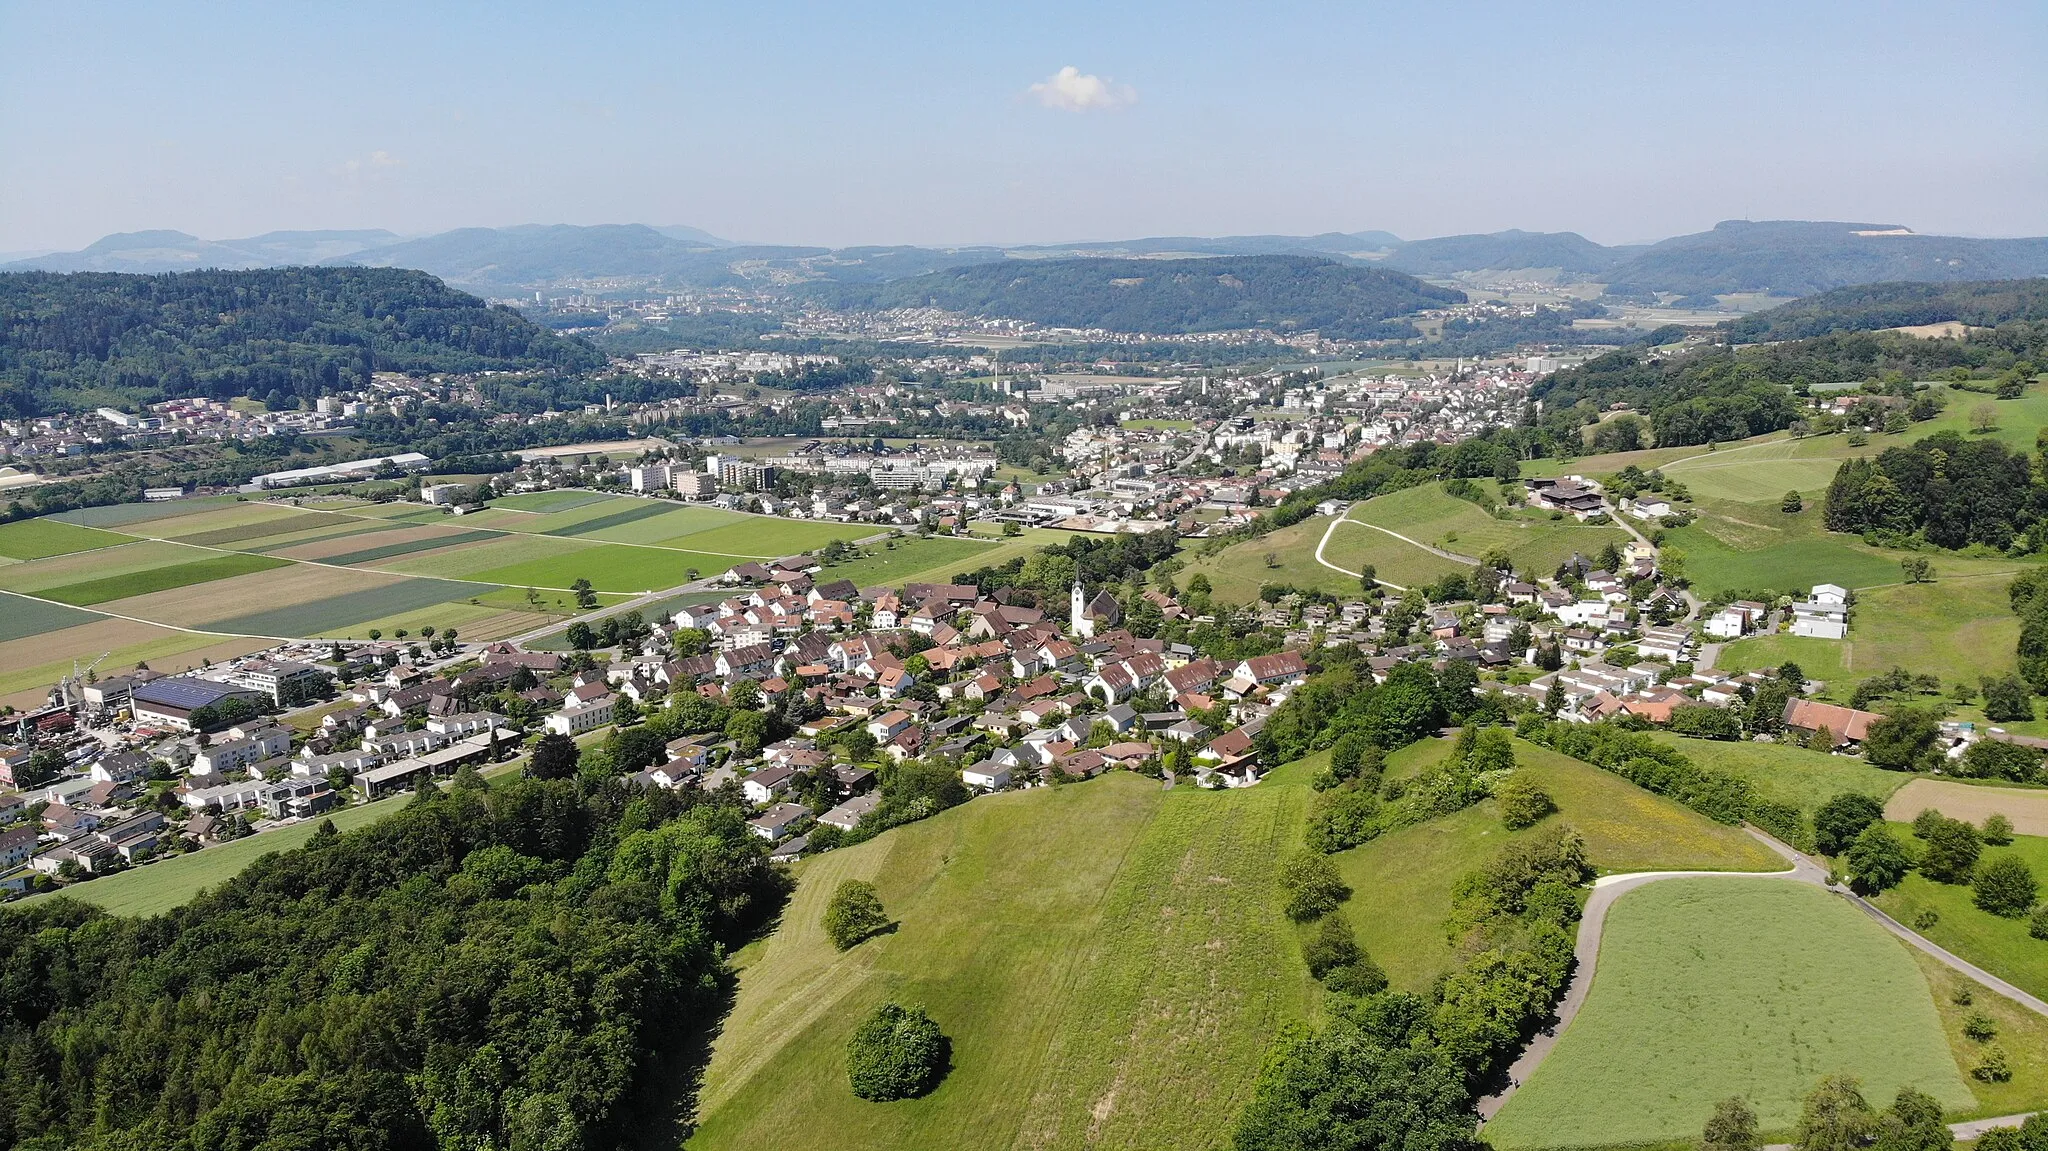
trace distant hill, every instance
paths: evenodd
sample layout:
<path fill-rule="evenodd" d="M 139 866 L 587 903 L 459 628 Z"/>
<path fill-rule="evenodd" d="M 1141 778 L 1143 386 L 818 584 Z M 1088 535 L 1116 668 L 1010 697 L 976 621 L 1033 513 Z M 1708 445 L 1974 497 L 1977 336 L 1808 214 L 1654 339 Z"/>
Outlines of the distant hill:
<path fill-rule="evenodd" d="M 1635 249 L 1605 247 L 1572 232 L 1538 233 L 1511 230 L 1489 234 L 1451 236 L 1404 243 L 1383 260 L 1385 266 L 1417 274 L 1444 275 L 1465 271 L 1549 268 L 1593 276 L 1606 272 Z"/>
<path fill-rule="evenodd" d="M 1133 240 L 1014 246 L 1010 252 L 1115 256 L 1143 256 L 1181 254 L 1220 255 L 1303 254 L 1332 256 L 1389 250 L 1403 244 L 1400 238 L 1383 230 L 1354 233 L 1329 232 L 1311 236 L 1262 235 L 1216 237 L 1151 237 Z"/>
<path fill-rule="evenodd" d="M 1911 234 L 1895 225 L 1836 222 L 1770 221 L 1727 221 L 1706 232 L 1664 240 L 1617 264 L 1608 274 L 1609 293 L 1621 295 L 1670 291 L 1683 295 L 1754 292 L 1804 296 L 1845 286 L 1890 281 L 1948 282 L 2013 278 L 2048 274 L 2048 238 L 1988 240 Z"/>
<path fill-rule="evenodd" d="M 1958 321 L 1967 325 L 1990 327 L 2013 320 L 2048 321 L 2048 278 L 1946 284 L 1911 282 L 1869 284 L 1836 289 L 1738 319 L 1725 325 L 1734 344 L 1810 338 L 1835 332 L 1864 331 Z"/>
<path fill-rule="evenodd" d="M 1403 273 L 1312 257 L 1275 255 L 1164 260 L 1094 258 L 1018 260 L 973 265 L 879 285 L 811 284 L 797 289 L 811 298 L 839 307 L 876 308 L 934 306 L 957 312 L 1015 319 L 1062 327 L 1092 327 L 1139 333 L 1180 334 L 1252 327 L 1321 332 L 1332 336 L 1356 338 L 1408 333 L 1407 326 L 1384 323 L 1394 317 L 1467 299 L 1461 291 L 1433 287 Z"/>
<path fill-rule="evenodd" d="M 679 239 L 642 224 L 586 226 L 528 225 L 503 228 L 465 228 L 362 251 L 347 257 L 347 262 L 379 267 L 405 267 L 422 269 L 458 285 L 494 289 L 542 287 L 582 277 L 607 276 L 664 276 L 688 270 L 710 285 L 738 279 L 729 272 L 734 250 L 701 240 Z"/>
<path fill-rule="evenodd" d="M 193 272 L 148 276 L 101 273 L 0 273 L 0 414 L 19 416 L 105 404 L 134 404 L 184 396 L 243 396 L 282 402 L 363 385 L 373 371 L 588 370 L 603 366 L 605 356 L 585 342 L 556 336 L 509 309 L 493 308 L 423 272 L 396 269 L 295 267 L 283 269 Z"/>
<path fill-rule="evenodd" d="M 325 262 L 398 241 L 400 237 L 389 231 L 376 229 L 340 231 L 281 231 L 240 239 L 209 241 L 178 231 L 163 230 L 112 234 L 79 251 L 54 253 L 0 265 L 0 271 L 42 271 L 63 272 L 96 271 L 139 273 L 179 272 L 207 268 L 240 269 Z"/>

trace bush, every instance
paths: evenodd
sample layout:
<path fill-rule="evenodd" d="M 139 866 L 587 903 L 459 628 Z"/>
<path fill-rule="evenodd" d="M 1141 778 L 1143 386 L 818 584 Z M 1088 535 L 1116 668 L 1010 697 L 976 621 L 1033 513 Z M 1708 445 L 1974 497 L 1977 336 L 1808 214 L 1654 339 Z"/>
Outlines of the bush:
<path fill-rule="evenodd" d="M 2037 885 L 2029 867 L 2017 856 L 2005 855 L 1989 861 L 1976 868 L 1972 881 L 1973 900 L 1979 908 L 2006 918 L 2024 917 L 2032 908 L 2037 896 Z"/>
<path fill-rule="evenodd" d="M 1938 882 L 1956 884 L 1968 883 L 1981 853 L 1981 844 L 1975 828 L 1963 821 L 1937 815 L 1930 821 L 1916 820 L 1915 830 L 1926 846 L 1918 866 L 1922 874 Z"/>
<path fill-rule="evenodd" d="M 822 925 L 837 950 L 845 951 L 887 928 L 889 921 L 873 885 L 862 881 L 849 879 L 841 883 L 835 891 L 823 916 Z"/>
<path fill-rule="evenodd" d="M 1379 802 L 1373 794 L 1356 784 L 1320 792 L 1313 800 L 1305 836 L 1306 844 L 1314 851 L 1333 853 L 1357 846 L 1373 838 L 1380 831 L 1375 819 L 1379 812 Z"/>
<path fill-rule="evenodd" d="M 1971 1071 L 1972 1076 L 1980 1081 L 2001 1083 L 2009 1081 L 2012 1077 L 2009 1058 L 2001 1045 L 1994 1043 L 1985 1048 L 1978 1064 Z"/>
<path fill-rule="evenodd" d="M 1815 849 L 1823 855 L 1834 856 L 1847 849 L 1866 828 L 1882 819 L 1883 807 L 1875 798 L 1858 793 L 1841 793 L 1822 803 L 1814 813 Z"/>
<path fill-rule="evenodd" d="M 1704 1127 L 1700 1146 L 1703 1151 L 1755 1151 L 1760 1145 L 1757 1116 L 1746 1100 L 1738 1096 L 1720 1101 Z"/>
<path fill-rule="evenodd" d="M 1985 843 L 1996 846 L 2008 845 L 2012 842 L 2014 830 L 2010 820 L 2002 814 L 1994 813 L 1985 819 L 1981 832 L 1981 837 Z"/>
<path fill-rule="evenodd" d="M 2048 940 L 2048 905 L 2044 905 L 2036 910 L 2029 920 L 2029 935 L 2033 938 L 2040 940 Z"/>
<path fill-rule="evenodd" d="M 1376 995 L 1387 988 L 1388 980 L 1383 970 L 1370 957 L 1362 957 L 1358 962 L 1332 969 L 1323 980 L 1325 985 L 1330 991 L 1361 998 Z"/>
<path fill-rule="evenodd" d="M 1911 868 L 1912 862 L 1904 847 L 1891 833 L 1884 823 L 1878 822 L 1866 827 L 1846 850 L 1845 857 L 1853 887 L 1861 894 L 1875 894 L 1895 886 Z"/>
<path fill-rule="evenodd" d="M 855 1096 L 877 1102 L 916 1097 L 930 1091 L 943 1078 L 948 1066 L 949 1041 L 921 1007 L 905 1007 L 889 1002 L 878 1007 L 854 1032 L 847 1049 L 848 1076 Z"/>
<path fill-rule="evenodd" d="M 1280 866 L 1279 881 L 1288 894 L 1285 909 L 1287 915 L 1299 922 L 1306 922 L 1322 917 L 1335 909 L 1350 893 L 1333 864 L 1324 856 L 1300 852 L 1291 856 Z"/>
<path fill-rule="evenodd" d="M 1356 964 L 1365 956 L 1356 940 L 1350 926 L 1342 917 L 1330 916 L 1323 919 L 1320 926 L 1303 946 L 1303 956 L 1311 974 L 1321 981 L 1335 969 Z"/>
<path fill-rule="evenodd" d="M 1531 826 L 1558 810 L 1552 798 L 1533 781 L 1522 774 L 1518 773 L 1505 780 L 1495 791 L 1503 823 L 1509 830 L 1521 830 Z"/>
<path fill-rule="evenodd" d="M 1972 1012 L 1965 1018 L 1962 1028 L 1964 1035 L 1977 1042 L 1986 1042 L 1996 1037 L 1997 1031 L 1995 1022 L 1987 1015 L 1981 1012 Z"/>

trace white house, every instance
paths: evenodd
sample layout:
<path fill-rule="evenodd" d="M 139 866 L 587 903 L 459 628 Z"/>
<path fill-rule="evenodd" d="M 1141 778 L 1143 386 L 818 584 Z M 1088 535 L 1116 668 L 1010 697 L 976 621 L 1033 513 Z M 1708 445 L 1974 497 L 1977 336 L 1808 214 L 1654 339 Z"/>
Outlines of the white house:
<path fill-rule="evenodd" d="M 550 733 L 571 736 L 575 736 L 612 723 L 615 717 L 617 696 L 606 694 L 579 705 L 566 707 L 546 718 L 545 725 Z"/>

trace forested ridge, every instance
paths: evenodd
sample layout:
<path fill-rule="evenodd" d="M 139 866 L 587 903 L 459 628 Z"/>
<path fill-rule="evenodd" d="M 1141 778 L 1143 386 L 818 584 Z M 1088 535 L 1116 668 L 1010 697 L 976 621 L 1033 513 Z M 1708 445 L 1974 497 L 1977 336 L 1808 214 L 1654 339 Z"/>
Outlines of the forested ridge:
<path fill-rule="evenodd" d="M 1088 258 L 1008 261 L 976 264 L 875 285 L 811 284 L 798 289 L 802 295 L 834 307 L 876 309 L 932 306 L 955 312 L 1018 319 L 1051 326 L 1097 328 L 1136 333 L 1180 334 L 1259 327 L 1291 331 L 1315 330 L 1335 338 L 1400 338 L 1414 335 L 1412 325 L 1387 321 L 1416 311 L 1466 301 L 1464 292 L 1432 286 L 1403 273 L 1307 256 L 1267 255 L 1174 260 Z"/>
<path fill-rule="evenodd" d="M 1924 339 L 1896 332 L 1847 331 L 1763 346 L 1732 348 L 1718 343 L 1662 359 L 1641 348 L 1621 349 L 1541 379 L 1530 391 L 1549 413 L 1584 403 L 1603 411 L 1621 403 L 1648 416 L 1660 446 L 1689 445 L 1743 438 L 1789 427 L 1803 412 L 1795 395 L 1818 383 L 1876 381 L 1907 388 L 1917 380 L 1991 378 L 2021 365 L 2048 363 L 2048 321 L 2010 320 L 1960 339 Z"/>
<path fill-rule="evenodd" d="M 8 910 L 0 927 L 0 1148 L 237 1151 L 274 1148 L 429 1149 L 592 1149 L 620 1146 L 673 1113 L 663 1097 L 685 1046 L 715 1025 L 724 970 L 721 947 L 744 937 L 778 906 L 785 884 L 737 806 L 702 794 L 633 793 L 609 778 L 504 781 L 486 789 L 470 774 L 445 795 L 432 789 L 396 814 L 342 837 L 324 826 L 305 849 L 269 855 L 192 904 L 155 919 L 120 919 L 62 898 Z"/>
<path fill-rule="evenodd" d="M 1807 338 L 1843 331 L 1866 331 L 1958 321 L 1971 326 L 1992 327 L 2014 320 L 2048 321 L 2048 278 L 1960 283 L 1888 282 L 1837 289 L 1733 320 L 1725 325 L 1732 343 L 1744 343 Z"/>
<path fill-rule="evenodd" d="M 159 275 L 0 273 L 0 415 L 25 416 L 105 404 L 135 404 L 179 397 L 315 398 L 323 392 L 363 387 L 373 372 L 585 371 L 603 367 L 605 356 L 583 341 L 559 337 L 508 309 L 491 307 L 425 273 L 400 269 L 296 267 L 253 271 L 205 271 Z"/>

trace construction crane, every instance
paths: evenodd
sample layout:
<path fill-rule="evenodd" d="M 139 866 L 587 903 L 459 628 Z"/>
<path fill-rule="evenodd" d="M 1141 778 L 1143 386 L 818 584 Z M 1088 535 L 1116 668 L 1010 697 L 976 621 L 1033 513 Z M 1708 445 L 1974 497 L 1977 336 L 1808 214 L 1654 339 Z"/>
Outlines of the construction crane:
<path fill-rule="evenodd" d="M 111 655 L 111 651 L 102 653 L 81 671 L 75 658 L 71 674 L 59 680 L 56 692 L 59 704 L 68 709 L 82 705 L 83 701 L 82 689 L 85 682 L 85 677 L 91 675 L 96 667 Z"/>

